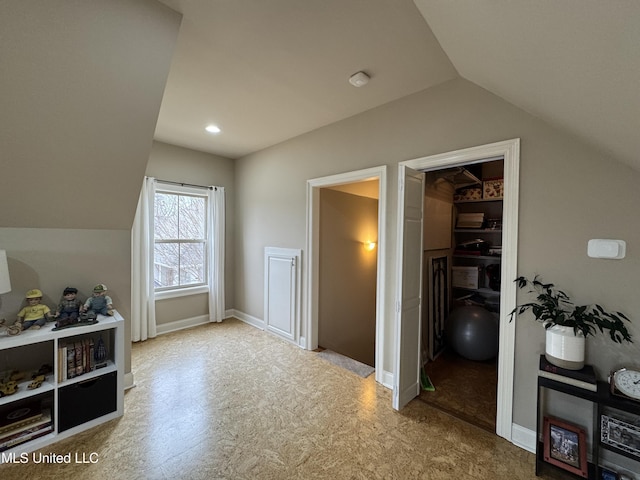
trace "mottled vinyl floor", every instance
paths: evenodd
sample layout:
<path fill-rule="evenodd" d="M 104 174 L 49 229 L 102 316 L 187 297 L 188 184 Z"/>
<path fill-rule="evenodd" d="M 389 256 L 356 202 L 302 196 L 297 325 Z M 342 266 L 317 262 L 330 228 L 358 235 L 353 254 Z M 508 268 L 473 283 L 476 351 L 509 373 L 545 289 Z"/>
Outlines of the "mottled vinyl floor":
<path fill-rule="evenodd" d="M 535 479 L 533 455 L 486 431 L 459 420 L 414 399 L 401 413 L 391 409 L 391 391 L 376 383 L 373 374 L 365 379 L 321 359 L 317 353 L 306 351 L 235 319 L 160 336 L 133 346 L 132 361 L 136 386 L 125 394 L 125 416 L 48 447 L 40 453 L 79 454 L 98 460 L 93 464 L 0 464 L 0 479 L 207 479 L 411 479 L 502 480 Z"/>

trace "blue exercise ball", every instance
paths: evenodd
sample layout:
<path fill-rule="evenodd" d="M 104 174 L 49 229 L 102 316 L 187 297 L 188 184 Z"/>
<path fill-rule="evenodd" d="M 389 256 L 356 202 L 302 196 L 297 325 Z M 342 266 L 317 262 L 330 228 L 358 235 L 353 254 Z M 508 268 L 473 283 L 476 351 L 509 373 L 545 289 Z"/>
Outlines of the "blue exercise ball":
<path fill-rule="evenodd" d="M 450 314 L 446 322 L 445 330 L 449 346 L 457 353 L 466 359 L 477 361 L 484 361 L 495 357 L 498 353 L 499 325 L 498 317 L 482 307 L 476 306 L 462 306 L 454 309 Z"/>

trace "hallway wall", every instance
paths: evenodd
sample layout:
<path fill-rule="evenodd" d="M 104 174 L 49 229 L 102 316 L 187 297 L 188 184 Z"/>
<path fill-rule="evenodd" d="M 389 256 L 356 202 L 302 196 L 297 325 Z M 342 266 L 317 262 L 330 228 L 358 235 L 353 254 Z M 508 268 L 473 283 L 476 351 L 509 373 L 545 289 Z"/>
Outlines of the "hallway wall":
<path fill-rule="evenodd" d="M 376 297 L 377 263 L 376 259 L 377 249 L 366 251 L 362 242 L 377 241 L 378 200 L 322 188 L 320 192 L 320 259 L 319 282 L 319 317 L 318 330 L 319 346 L 329 349 L 375 367 Z"/>

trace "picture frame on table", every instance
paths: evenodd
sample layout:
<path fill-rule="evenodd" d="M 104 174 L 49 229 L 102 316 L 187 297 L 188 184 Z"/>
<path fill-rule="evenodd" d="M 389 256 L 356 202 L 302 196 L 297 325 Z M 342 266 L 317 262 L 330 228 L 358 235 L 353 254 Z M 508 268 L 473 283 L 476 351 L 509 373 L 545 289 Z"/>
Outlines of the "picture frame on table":
<path fill-rule="evenodd" d="M 587 478 L 588 474 L 586 448 L 587 442 L 585 429 L 579 426 L 569 423 L 557 418 L 545 416 L 543 428 L 544 461 L 577 475 Z"/>
<path fill-rule="evenodd" d="M 632 424 L 611 416 L 603 414 L 601 417 L 601 437 L 600 439 L 601 443 L 612 446 L 629 454 L 640 461 L 640 426 Z"/>

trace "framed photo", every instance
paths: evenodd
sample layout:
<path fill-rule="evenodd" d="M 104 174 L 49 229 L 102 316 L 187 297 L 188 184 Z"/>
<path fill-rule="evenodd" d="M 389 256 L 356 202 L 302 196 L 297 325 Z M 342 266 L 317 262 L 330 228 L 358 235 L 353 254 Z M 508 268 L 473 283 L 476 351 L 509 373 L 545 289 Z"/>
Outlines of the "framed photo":
<path fill-rule="evenodd" d="M 626 422 L 622 420 L 602 414 L 601 417 L 601 443 L 612 446 L 627 453 L 631 454 L 635 458 L 640 459 L 640 427 Z"/>
<path fill-rule="evenodd" d="M 543 438 L 544 450 L 544 460 L 549 463 L 557 466 L 574 474 L 587 478 L 588 474 L 586 448 L 586 431 L 582 428 L 559 419 L 545 416 L 544 419 Z"/>

